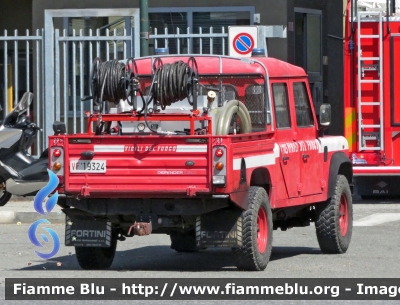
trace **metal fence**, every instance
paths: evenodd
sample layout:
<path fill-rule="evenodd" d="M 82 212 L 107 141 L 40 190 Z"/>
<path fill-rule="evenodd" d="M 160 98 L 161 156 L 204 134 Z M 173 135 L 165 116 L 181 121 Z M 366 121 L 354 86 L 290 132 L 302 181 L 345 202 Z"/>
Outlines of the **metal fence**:
<path fill-rule="evenodd" d="M 0 40 L 3 44 L 3 59 L 1 64 L 2 71 L 0 81 L 0 89 L 1 93 L 0 98 L 1 118 L 4 119 L 17 103 L 22 96 L 24 92 L 29 91 L 33 92 L 35 96 L 35 101 L 31 109 L 28 109 L 28 114 L 34 118 L 37 125 L 41 126 L 44 108 L 39 106 L 43 95 L 43 38 L 42 31 L 37 30 L 35 34 L 31 35 L 27 29 L 25 35 L 19 35 L 15 29 L 13 36 L 9 36 L 5 29 L 4 36 L 0 36 Z M 38 136 L 37 147 L 42 148 L 43 138 Z"/>
<path fill-rule="evenodd" d="M 106 30 L 105 35 L 101 35 L 99 30 L 95 33 L 89 30 L 89 35 L 84 36 L 81 30 L 78 36 L 74 31 L 70 37 L 64 30 L 61 37 L 58 29 L 55 33 L 55 119 L 64 122 L 68 130 L 73 133 L 82 132 L 86 131 L 85 118 L 85 111 L 93 111 L 93 104 L 91 100 L 83 102 L 81 100 L 83 97 L 91 95 L 90 88 L 90 74 L 93 60 L 98 57 L 104 61 L 115 59 L 122 60 L 131 57 L 133 53 L 132 46 L 132 35 L 127 36 L 125 28 L 121 36 L 117 36 L 117 31 L 115 28 L 112 32 Z"/>
<path fill-rule="evenodd" d="M 70 133 L 84 132 L 86 128 L 85 111 L 93 111 L 92 101 L 80 102 L 83 97 L 90 95 L 90 82 L 89 78 L 93 59 L 99 57 L 104 61 L 114 59 L 122 60 L 139 53 L 134 51 L 134 28 L 127 34 L 126 30 L 119 32 L 106 30 L 104 34 L 100 35 L 100 31 L 93 32 L 89 31 L 88 35 L 74 32 L 70 36 L 65 30 L 61 32 L 57 29 L 53 29 L 52 35 L 54 43 L 54 60 L 47 58 L 47 48 L 44 30 L 37 30 L 33 36 L 28 30 L 25 35 L 20 35 L 15 30 L 13 36 L 8 36 L 7 30 L 0 38 L 0 42 L 3 46 L 3 61 L 0 57 L 0 116 L 4 118 L 18 101 L 24 92 L 29 91 L 34 93 L 34 104 L 30 114 L 37 125 L 48 131 L 52 123 L 45 119 L 49 111 L 54 111 L 54 119 L 65 123 Z M 211 27 L 207 31 L 200 28 L 198 34 L 190 34 L 191 29 L 187 27 L 187 33 L 181 33 L 178 27 L 175 34 L 169 34 L 167 27 L 163 34 L 159 34 L 156 29 L 149 39 L 154 42 L 154 47 L 170 47 L 170 54 L 213 54 L 226 55 L 227 49 L 228 35 L 222 26 L 221 33 L 214 33 Z M 32 154 L 37 155 L 46 147 L 46 133 L 38 135 L 38 142 Z M 44 90 L 55 90 L 52 94 L 54 106 L 45 105 L 44 98 L 49 94 Z M 54 84 L 45 88 L 45 78 L 51 74 Z"/>
<path fill-rule="evenodd" d="M 154 34 L 150 35 L 150 39 L 154 39 L 154 48 L 163 47 L 169 48 L 171 54 L 206 54 L 227 55 L 228 33 L 225 33 L 225 27 L 221 27 L 221 33 L 214 33 L 214 27 L 208 28 L 208 33 L 203 33 L 203 29 L 199 27 L 197 34 L 191 34 L 191 30 L 188 26 L 186 33 L 180 33 L 180 28 L 176 28 L 176 34 L 169 34 L 167 26 L 164 30 L 164 34 L 158 34 L 157 28 L 154 29 Z M 184 41 L 186 47 L 182 49 L 182 41 Z"/>

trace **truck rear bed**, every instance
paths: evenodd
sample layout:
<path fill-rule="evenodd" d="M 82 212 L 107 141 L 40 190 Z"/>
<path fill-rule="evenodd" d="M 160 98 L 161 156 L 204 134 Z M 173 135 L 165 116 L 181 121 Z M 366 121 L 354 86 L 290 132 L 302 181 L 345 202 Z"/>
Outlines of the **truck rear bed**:
<path fill-rule="evenodd" d="M 169 192 L 187 194 L 191 188 L 197 193 L 210 193 L 210 176 L 208 156 L 209 146 L 207 136 L 184 138 L 177 136 L 112 136 L 91 138 L 79 136 L 68 136 L 64 147 L 68 162 L 65 166 L 65 191 L 69 194 L 80 194 L 86 196 L 101 196 L 116 192 L 123 196 L 127 194 L 131 197 L 135 194 L 142 196 L 146 194 L 164 193 L 167 188 Z"/>

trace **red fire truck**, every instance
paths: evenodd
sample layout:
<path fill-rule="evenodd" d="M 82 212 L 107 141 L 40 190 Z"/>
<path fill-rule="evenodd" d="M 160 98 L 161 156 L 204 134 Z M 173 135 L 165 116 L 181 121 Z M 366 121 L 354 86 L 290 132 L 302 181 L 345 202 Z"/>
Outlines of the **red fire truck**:
<path fill-rule="evenodd" d="M 195 57 L 185 56 L 159 56 L 128 60 L 127 64 L 114 61 L 105 62 L 95 61 L 91 80 L 95 112 L 88 114 L 87 132 L 78 134 L 66 134 L 65 125 L 59 122 L 53 124 L 55 135 L 49 137 L 49 167 L 59 178 L 59 203 L 67 216 L 66 227 L 66 246 L 75 246 L 76 256 L 81 267 L 85 269 L 107 268 L 111 265 L 116 249 L 117 240 L 122 241 L 129 237 L 158 233 L 170 235 L 172 249 L 183 252 L 200 250 L 212 247 L 232 247 L 237 267 L 242 270 L 262 270 L 267 266 L 272 248 L 272 233 L 274 229 L 306 226 L 315 221 L 318 241 L 323 253 L 344 253 L 348 249 L 352 233 L 352 198 L 350 188 L 352 181 L 352 165 L 348 155 L 348 143 L 343 136 L 325 136 L 324 131 L 330 123 L 330 105 L 322 105 L 318 122 L 313 108 L 307 76 L 303 69 L 275 59 L 264 57 L 240 58 L 200 55 Z"/>
<path fill-rule="evenodd" d="M 400 87 L 395 85 L 400 81 L 400 59 L 397 53 L 400 49 L 400 15 L 396 14 L 397 5 L 395 1 L 377 1 L 365 0 L 361 1 L 349 0 L 345 18 L 345 51 L 344 68 L 345 136 L 348 140 L 350 157 L 352 159 L 354 174 L 354 182 L 359 193 L 364 198 L 379 196 L 400 196 L 400 190 L 398 186 L 400 182 L 400 103 Z"/>

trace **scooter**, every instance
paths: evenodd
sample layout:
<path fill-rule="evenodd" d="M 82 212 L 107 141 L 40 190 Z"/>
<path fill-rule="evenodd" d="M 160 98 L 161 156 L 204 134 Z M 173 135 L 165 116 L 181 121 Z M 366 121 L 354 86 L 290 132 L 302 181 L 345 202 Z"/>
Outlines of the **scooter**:
<path fill-rule="evenodd" d="M 42 188 L 47 184 L 49 179 L 47 170 L 48 166 L 48 154 L 46 149 L 38 159 L 29 154 L 28 150 L 36 139 L 38 131 L 42 130 L 32 122 L 26 114 L 27 110 L 32 102 L 34 93 L 26 92 L 13 110 L 9 113 L 0 126 L 0 206 L 4 206 L 10 199 L 12 195 L 27 196 L 33 196 Z"/>

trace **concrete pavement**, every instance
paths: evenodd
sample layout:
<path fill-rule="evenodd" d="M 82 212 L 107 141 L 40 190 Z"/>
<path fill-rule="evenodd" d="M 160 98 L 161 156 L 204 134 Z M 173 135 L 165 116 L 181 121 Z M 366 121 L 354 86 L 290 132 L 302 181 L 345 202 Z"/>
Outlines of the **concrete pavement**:
<path fill-rule="evenodd" d="M 33 201 L 34 197 L 12 197 L 10 201 L 4 206 L 0 208 L 0 224 L 30 224 L 35 221 L 39 219 L 46 219 L 53 223 L 65 223 L 65 214 L 61 210 L 61 209 L 57 204 L 54 208 L 48 215 L 44 216 L 36 212 L 33 206 Z"/>

